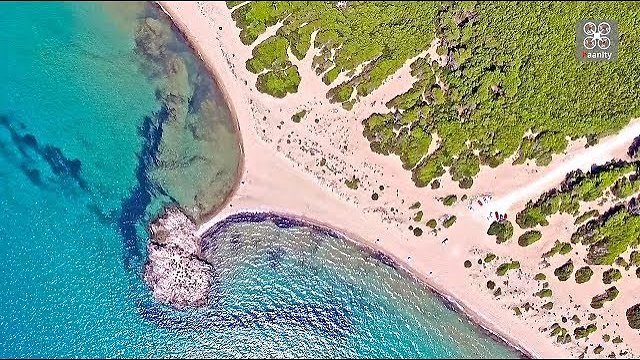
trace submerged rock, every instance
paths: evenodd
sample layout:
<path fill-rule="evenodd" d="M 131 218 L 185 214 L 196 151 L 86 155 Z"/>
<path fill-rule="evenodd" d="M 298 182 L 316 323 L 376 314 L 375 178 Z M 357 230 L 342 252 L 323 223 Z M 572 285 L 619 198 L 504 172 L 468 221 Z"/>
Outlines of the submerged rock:
<path fill-rule="evenodd" d="M 196 233 L 196 226 L 185 214 L 175 207 L 166 208 L 164 213 L 149 225 L 150 239 L 148 250 L 148 260 L 145 266 L 144 275 L 144 281 L 150 288 L 155 299 L 161 302 L 180 309 L 187 307 L 196 307 L 207 306 L 209 299 L 209 294 L 213 278 L 213 267 L 201 258 L 201 239 Z"/>

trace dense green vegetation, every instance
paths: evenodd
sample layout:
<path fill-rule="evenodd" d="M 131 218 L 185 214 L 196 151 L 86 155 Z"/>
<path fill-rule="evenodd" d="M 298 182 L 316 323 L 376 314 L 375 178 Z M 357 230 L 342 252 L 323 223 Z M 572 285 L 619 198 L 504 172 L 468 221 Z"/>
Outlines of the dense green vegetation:
<path fill-rule="evenodd" d="M 376 114 L 364 120 L 365 134 L 375 152 L 399 155 L 405 168 L 410 170 L 417 185 L 424 186 L 443 175 L 447 168 L 454 181 L 464 188 L 470 187 L 481 165 L 495 167 L 517 152 L 516 164 L 531 160 L 541 165 L 548 163 L 552 155 L 563 152 L 570 139 L 586 138 L 591 145 L 600 137 L 621 129 L 631 117 L 640 115 L 640 64 L 637 60 L 640 49 L 628 45 L 640 42 L 640 9 L 632 3 L 575 3 L 570 6 L 557 2 L 455 2 L 433 3 L 407 2 L 348 2 L 341 8 L 334 2 L 248 2 L 233 11 L 232 16 L 241 31 L 240 37 L 244 44 L 252 44 L 268 27 L 282 22 L 276 34 L 255 46 L 246 68 L 258 75 L 258 89 L 278 97 L 297 91 L 300 77 L 291 57 L 301 59 L 314 47 L 313 69 L 331 88 L 326 96 L 348 108 L 361 97 L 369 94 L 408 60 L 414 58 L 428 48 L 435 35 L 442 41 L 436 52 L 446 58 L 442 65 L 418 57 L 411 65 L 412 74 L 418 79 L 411 89 L 388 102 L 388 113 Z M 575 61 L 575 23 L 582 18 L 616 18 L 620 25 L 620 53 L 617 61 L 592 63 Z M 427 153 L 434 133 L 442 140 L 435 152 Z M 335 81 L 341 73 L 346 76 L 344 82 Z M 623 192 L 629 185 L 620 183 Z M 443 84 L 442 88 L 435 80 L 436 76 Z"/>
<path fill-rule="evenodd" d="M 585 266 L 580 268 L 575 272 L 575 280 L 577 284 L 581 284 L 589 281 L 591 278 L 593 274 L 593 270 L 589 267 Z"/>
<path fill-rule="evenodd" d="M 431 220 L 427 221 L 426 225 L 431 228 L 434 229 L 435 229 L 437 225 L 437 221 L 434 219 L 429 219 Z"/>
<path fill-rule="evenodd" d="M 529 246 L 530 245 L 536 242 L 541 239 L 542 235 L 539 231 L 535 230 L 531 230 L 522 234 L 518 239 L 518 244 L 523 247 Z"/>
<path fill-rule="evenodd" d="M 636 215 L 632 205 L 625 206 L 618 206 L 612 209 L 606 214 L 581 226 L 572 236 L 572 242 L 576 243 L 580 242 L 589 248 L 586 260 L 587 264 L 604 265 L 612 265 L 620 255 L 626 251 L 631 246 L 637 246 L 640 241 L 640 215 Z M 633 199 L 629 204 L 636 203 Z"/>
<path fill-rule="evenodd" d="M 546 280 L 546 275 L 543 273 L 539 273 L 534 276 L 534 279 L 538 281 L 542 281 Z"/>
<path fill-rule="evenodd" d="M 571 276 L 573 272 L 574 267 L 573 263 L 571 259 L 568 260 L 568 261 L 559 267 L 554 270 L 554 274 L 560 281 L 564 281 L 568 280 Z"/>
<path fill-rule="evenodd" d="M 354 92 L 356 98 L 367 95 L 382 84 L 384 80 L 399 69 L 406 60 L 414 57 L 428 47 L 434 36 L 434 17 L 441 4 L 435 3 L 400 2 L 348 2 L 344 8 L 339 8 L 335 2 L 251 2 L 233 11 L 232 16 L 241 30 L 240 37 L 244 44 L 252 44 L 268 27 L 277 24 L 279 20 L 282 24 L 275 35 L 257 45 L 247 66 L 254 74 L 266 69 L 265 76 L 283 69 L 295 69 L 290 62 L 287 49 L 298 59 L 302 59 L 312 47 L 320 51 L 313 59 L 313 67 L 326 84 L 331 84 L 332 88 L 327 95 L 331 100 L 348 104 Z M 350 78 L 339 84 L 334 81 L 342 72 Z M 270 90 L 272 86 L 267 86 L 259 91 L 274 95 Z M 355 69 L 364 64 L 362 71 L 356 74 Z M 312 34 L 317 31 L 315 38 L 312 43 Z"/>
<path fill-rule="evenodd" d="M 516 4 L 508 2 L 446 3 L 436 17 L 436 36 L 443 41 L 437 52 L 446 56 L 446 64 L 432 66 L 426 61 L 418 60 L 412 64 L 412 74 L 418 78 L 412 89 L 388 102 L 391 113 L 375 114 L 365 121 L 365 134 L 376 152 L 399 155 L 418 186 L 424 186 L 444 173 L 447 166 L 454 181 L 468 187 L 482 165 L 497 166 L 513 153 L 518 153 L 517 164 L 532 158 L 539 165 L 549 163 L 552 155 L 562 152 L 570 139 L 585 137 L 592 143 L 599 137 L 619 129 L 640 112 L 640 107 L 635 100 L 640 93 L 640 66 L 635 59 L 637 50 L 629 50 L 614 63 L 582 63 L 575 60 L 575 27 L 566 24 L 574 24 L 580 19 L 594 15 L 617 18 L 621 25 L 621 47 L 637 41 L 640 25 L 635 20 L 640 14 L 640 9 L 631 5 L 607 5 L 580 3 L 573 4 L 528 2 Z M 607 75 L 618 80 L 599 86 L 604 89 L 600 93 L 583 90 L 596 86 L 594 80 Z M 443 140 L 434 153 L 427 153 L 433 132 Z M 444 89 L 435 84 L 433 73 L 446 85 Z"/>
<path fill-rule="evenodd" d="M 505 221 L 499 222 L 495 220 L 490 226 L 487 232 L 488 235 L 496 235 L 496 243 L 502 243 L 508 240 L 512 237 L 513 233 L 513 227 L 510 221 Z"/>
<path fill-rule="evenodd" d="M 498 276 L 504 276 L 508 271 L 518 269 L 520 268 L 520 263 L 517 261 L 510 261 L 512 262 L 504 263 L 502 264 L 498 267 L 496 272 Z"/>
<path fill-rule="evenodd" d="M 544 194 L 535 202 L 530 201 L 523 210 L 516 215 L 516 221 L 521 228 L 530 228 L 539 225 L 545 226 L 549 223 L 546 218 L 556 213 L 566 213 L 578 216 L 580 201 L 592 201 L 601 197 L 605 191 L 620 179 L 624 180 L 625 176 L 638 171 L 638 162 L 630 163 L 622 161 L 608 163 L 587 173 L 578 170 L 569 173 L 559 190 L 554 189 Z"/>

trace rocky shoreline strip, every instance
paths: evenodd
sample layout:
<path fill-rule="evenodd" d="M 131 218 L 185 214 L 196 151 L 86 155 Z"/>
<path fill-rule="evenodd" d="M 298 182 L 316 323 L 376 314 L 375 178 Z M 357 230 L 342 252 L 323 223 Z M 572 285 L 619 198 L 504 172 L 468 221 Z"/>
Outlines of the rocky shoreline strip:
<path fill-rule="evenodd" d="M 196 234 L 196 226 L 185 214 L 176 207 L 169 207 L 148 226 L 150 237 L 148 248 L 148 259 L 144 269 L 144 280 L 156 300 L 181 310 L 187 307 L 199 307 L 206 306 L 209 302 L 209 295 L 213 279 L 213 267 L 202 258 L 201 238 Z"/>

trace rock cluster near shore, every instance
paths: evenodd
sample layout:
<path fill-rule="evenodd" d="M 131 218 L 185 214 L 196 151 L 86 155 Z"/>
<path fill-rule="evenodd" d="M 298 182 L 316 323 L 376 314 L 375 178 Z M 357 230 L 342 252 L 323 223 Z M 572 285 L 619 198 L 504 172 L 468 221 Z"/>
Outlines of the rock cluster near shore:
<path fill-rule="evenodd" d="M 148 250 L 148 260 L 145 266 L 144 281 L 150 288 L 156 300 L 179 309 L 187 307 L 200 307 L 208 304 L 209 294 L 213 279 L 213 267 L 201 258 L 201 239 L 196 233 L 196 226 L 188 217 L 177 208 L 171 207 L 149 225 L 150 239 Z"/>

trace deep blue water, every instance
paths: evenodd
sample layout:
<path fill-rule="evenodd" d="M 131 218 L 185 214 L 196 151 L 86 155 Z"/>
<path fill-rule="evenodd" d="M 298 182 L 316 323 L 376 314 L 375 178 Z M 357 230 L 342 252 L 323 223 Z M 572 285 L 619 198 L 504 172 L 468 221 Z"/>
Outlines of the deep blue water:
<path fill-rule="evenodd" d="M 239 155 L 229 116 L 214 85 L 184 44 L 155 9 L 144 3 L 127 4 L 70 3 L 0 3 L 0 164 L 0 357 L 104 357 L 291 356 L 434 357 L 513 356 L 517 354 L 481 333 L 418 284 L 343 241 L 304 227 L 280 228 L 269 221 L 232 223 L 218 234 L 208 255 L 216 267 L 215 301 L 208 309 L 179 312 L 154 302 L 141 280 L 147 237 L 145 225 L 166 203 L 179 202 L 196 219 L 222 200 L 232 184 Z"/>

